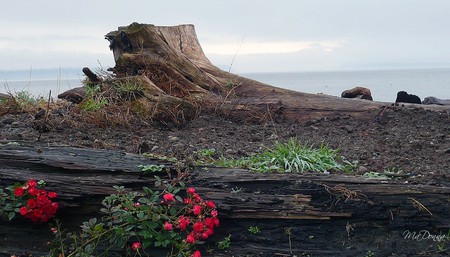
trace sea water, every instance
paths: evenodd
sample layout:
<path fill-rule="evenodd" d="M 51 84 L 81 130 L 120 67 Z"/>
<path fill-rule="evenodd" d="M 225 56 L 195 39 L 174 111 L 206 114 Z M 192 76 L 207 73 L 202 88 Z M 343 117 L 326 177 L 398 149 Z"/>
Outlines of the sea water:
<path fill-rule="evenodd" d="M 450 99 L 450 69 L 409 69 L 407 70 L 383 70 L 361 71 L 338 71 L 304 72 L 280 73 L 244 73 L 239 75 L 275 86 L 313 94 L 320 93 L 337 96 L 341 95 L 342 91 L 358 86 L 370 88 L 374 101 L 390 102 L 394 102 L 398 91 L 407 91 L 408 93 L 417 95 L 422 99 L 428 96 L 433 96 L 443 99 Z M 14 79 L 8 80 L 8 73 L 3 71 L 0 83 L 0 93 L 14 93 L 25 90 L 36 96 L 48 97 L 50 90 L 52 97 L 71 88 L 82 86 L 82 82 L 83 76 L 78 75 L 74 76 L 55 76 L 51 78 L 28 79 L 15 76 Z"/>
<path fill-rule="evenodd" d="M 450 99 L 450 69 L 410 69 L 406 70 L 382 70 L 360 71 L 346 71 L 312 72 L 280 73 L 260 73 L 242 74 L 244 76 L 275 86 L 308 93 L 320 93 L 337 96 L 340 96 L 343 91 L 358 86 L 369 88 L 375 101 L 390 102 L 395 102 L 397 91 L 405 91 L 411 94 L 418 95 L 422 100 L 428 96 L 434 96 L 441 99 Z"/>

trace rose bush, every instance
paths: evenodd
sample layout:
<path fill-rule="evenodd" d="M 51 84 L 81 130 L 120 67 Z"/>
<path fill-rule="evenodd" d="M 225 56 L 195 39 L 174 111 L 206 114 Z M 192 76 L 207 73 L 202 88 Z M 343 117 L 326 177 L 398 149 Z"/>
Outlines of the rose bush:
<path fill-rule="evenodd" d="M 0 214 L 6 215 L 10 221 L 16 216 L 16 212 L 25 218 L 29 219 L 33 222 L 40 222 L 45 223 L 54 217 L 58 208 L 58 203 L 51 201 L 58 195 L 54 192 L 49 192 L 43 189 L 45 182 L 40 180 L 38 184 L 35 180 L 30 180 L 23 184 L 17 183 L 15 185 L 5 188 L 11 193 L 9 194 L 5 193 L 3 189 L 0 189 Z"/>
<path fill-rule="evenodd" d="M 83 223 L 81 232 L 77 234 L 62 235 L 60 224 L 56 230 L 55 240 L 51 243 L 52 249 L 51 256 L 108 256 L 109 249 L 125 249 L 135 256 L 154 256 L 149 250 L 153 248 L 168 248 L 167 256 L 174 256 L 201 257 L 201 252 L 197 247 L 214 234 L 214 230 L 219 226 L 218 212 L 214 202 L 202 199 L 193 187 L 185 188 L 184 183 L 178 180 L 170 183 L 157 178 L 156 186 L 162 186 L 163 191 L 154 191 L 147 187 L 143 188 L 143 195 L 136 192 L 127 192 L 124 187 L 115 186 L 117 193 L 106 197 L 102 202 L 103 208 L 99 211 L 104 214 L 101 219 L 92 219 Z M 108 249 L 105 251 L 98 249 Z"/>

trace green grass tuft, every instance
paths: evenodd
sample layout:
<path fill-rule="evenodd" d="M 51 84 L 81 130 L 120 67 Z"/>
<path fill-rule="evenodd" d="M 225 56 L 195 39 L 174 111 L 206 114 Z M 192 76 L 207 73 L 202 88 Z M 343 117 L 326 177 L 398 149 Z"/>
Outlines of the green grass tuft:
<path fill-rule="evenodd" d="M 341 156 L 338 155 L 338 150 L 331 149 L 324 145 L 322 145 L 318 148 L 302 145 L 296 138 L 292 138 L 285 143 L 276 143 L 275 147 L 264 152 L 251 157 L 247 157 L 238 159 L 229 159 L 221 158 L 214 164 L 227 167 L 245 168 L 258 172 L 268 172 L 272 171 L 285 172 L 299 172 L 312 171 L 325 173 L 332 170 L 350 172 L 354 169 L 354 165 L 347 161 Z"/>

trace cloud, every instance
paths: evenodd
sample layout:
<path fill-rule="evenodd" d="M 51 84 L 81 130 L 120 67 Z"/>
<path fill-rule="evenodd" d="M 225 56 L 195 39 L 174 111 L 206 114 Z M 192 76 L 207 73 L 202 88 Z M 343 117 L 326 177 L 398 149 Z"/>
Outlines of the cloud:
<path fill-rule="evenodd" d="M 82 67 L 86 66 L 94 68 L 99 67 L 100 63 L 105 69 L 114 66 L 113 53 L 94 53 L 87 51 L 62 51 L 51 49 L 46 50 L 48 51 L 39 51 L 20 49 L 0 49 L 0 56 L 2 56 L 2 62 L 0 62 L 0 70 L 9 70 L 28 69 L 31 67 L 41 69 L 60 67 Z"/>
<path fill-rule="evenodd" d="M 234 55 L 238 54 L 240 55 L 263 54 L 278 54 L 293 53 L 302 51 L 310 49 L 322 49 L 325 51 L 332 51 L 337 48 L 341 47 L 344 43 L 343 42 L 333 41 L 312 42 L 304 41 L 285 41 L 263 42 L 248 42 L 242 41 L 238 43 L 206 43 L 202 46 L 206 54 L 215 55 Z"/>

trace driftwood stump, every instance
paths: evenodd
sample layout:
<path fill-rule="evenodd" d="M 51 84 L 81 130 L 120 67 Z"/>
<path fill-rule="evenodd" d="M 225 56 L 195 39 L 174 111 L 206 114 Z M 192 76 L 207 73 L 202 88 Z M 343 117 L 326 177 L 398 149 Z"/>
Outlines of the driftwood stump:
<path fill-rule="evenodd" d="M 221 225 L 212 239 L 215 243 L 230 234 L 232 239 L 231 248 L 226 251 L 214 250 L 210 256 L 301 256 L 306 253 L 315 256 L 364 256 L 369 250 L 380 256 L 387 256 L 392 253 L 413 256 L 419 252 L 437 254 L 437 243 L 431 239 L 421 240 L 405 237 L 410 233 L 426 231 L 432 235 L 447 233 L 450 227 L 450 207 L 449 202 L 450 188 L 392 183 L 386 180 L 340 175 L 270 173 L 266 174 L 253 173 L 246 170 L 212 167 L 200 167 L 190 171 L 189 186 L 194 186 L 201 195 L 216 202 L 219 209 Z M 98 214 L 101 199 L 114 192 L 113 185 L 122 185 L 131 190 L 139 190 L 144 186 L 152 187 L 155 181 L 153 177 L 141 174 L 137 166 L 141 164 L 160 164 L 162 162 L 119 151 L 89 149 L 66 147 L 35 147 L 24 145 L 0 145 L 0 185 L 5 186 L 17 181 L 22 182 L 31 178 L 46 180 L 48 189 L 59 193 L 57 200 L 61 205 L 58 216 L 66 227 L 76 229 L 80 223 Z M 32 226 L 25 222 L 2 222 L 0 234 L 0 253 L 6 254 L 29 252 L 37 254 L 45 252 L 46 232 L 48 227 L 41 225 Z M 258 226 L 262 232 L 254 235 L 248 231 L 249 226 Z M 171 167 L 171 163 L 165 163 L 166 167 Z"/>

